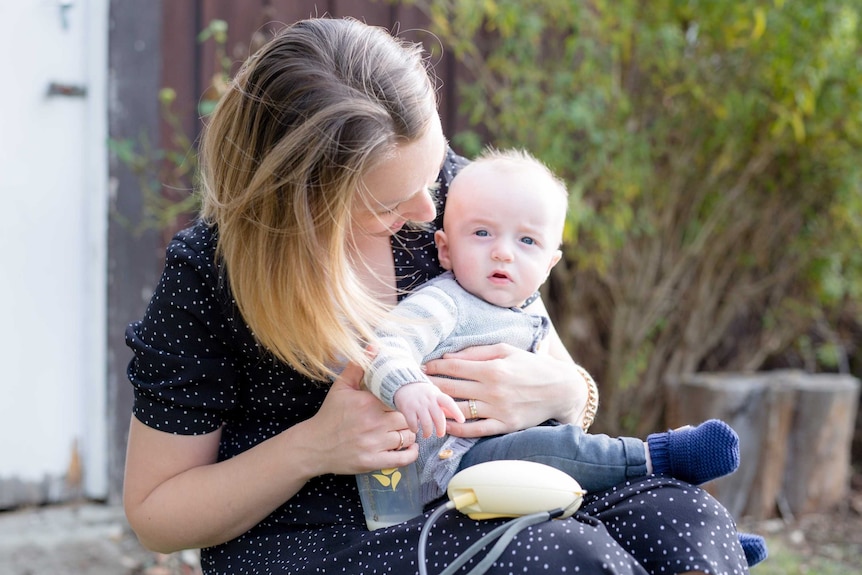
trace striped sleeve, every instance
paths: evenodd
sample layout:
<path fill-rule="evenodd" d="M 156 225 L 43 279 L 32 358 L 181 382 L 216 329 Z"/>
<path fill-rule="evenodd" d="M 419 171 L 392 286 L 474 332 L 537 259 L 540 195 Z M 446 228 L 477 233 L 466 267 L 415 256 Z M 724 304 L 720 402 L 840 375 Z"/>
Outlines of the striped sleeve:
<path fill-rule="evenodd" d="M 377 355 L 365 375 L 364 382 L 366 387 L 387 405 L 394 408 L 394 394 L 402 385 L 429 380 L 420 369 L 422 363 L 452 331 L 457 324 L 457 309 L 452 298 L 439 288 L 431 286 L 421 289 L 404 300 L 393 310 L 382 327 L 377 332 Z"/>

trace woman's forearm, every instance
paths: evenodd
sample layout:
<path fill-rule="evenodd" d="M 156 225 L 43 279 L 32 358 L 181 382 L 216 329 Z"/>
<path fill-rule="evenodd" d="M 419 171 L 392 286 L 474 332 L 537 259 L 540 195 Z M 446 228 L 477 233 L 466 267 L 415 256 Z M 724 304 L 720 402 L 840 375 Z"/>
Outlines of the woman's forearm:
<path fill-rule="evenodd" d="M 213 439 L 217 450 L 217 439 L 204 436 L 186 437 L 167 434 L 149 428 L 134 419 L 130 431 L 124 502 L 130 524 L 144 546 L 152 550 L 167 553 L 182 549 L 212 546 L 232 539 L 246 532 L 300 490 L 311 477 L 318 474 L 313 465 L 314 457 L 301 438 L 303 430 L 300 424 L 231 459 L 216 463 L 212 462 Z"/>
<path fill-rule="evenodd" d="M 585 409 L 587 391 L 577 365 L 569 361 L 554 358 L 554 361 L 547 361 L 547 377 L 549 378 L 544 386 L 540 386 L 540 390 L 545 391 L 547 404 L 550 411 L 548 419 L 553 419 L 563 423 L 581 425 Z"/>
<path fill-rule="evenodd" d="M 329 473 L 350 475 L 375 469 L 401 467 L 417 459 L 418 448 L 402 414 L 390 410 L 370 393 L 359 389 L 362 370 L 350 364 L 331 386 L 319 411 L 312 417 L 228 460 L 217 462 L 221 431 L 197 436 L 174 435 L 150 428 L 133 417 L 129 435 L 124 502 L 129 522 L 145 546 L 163 552 L 210 546 L 225 542 L 245 533 L 293 496 L 313 477 Z"/>

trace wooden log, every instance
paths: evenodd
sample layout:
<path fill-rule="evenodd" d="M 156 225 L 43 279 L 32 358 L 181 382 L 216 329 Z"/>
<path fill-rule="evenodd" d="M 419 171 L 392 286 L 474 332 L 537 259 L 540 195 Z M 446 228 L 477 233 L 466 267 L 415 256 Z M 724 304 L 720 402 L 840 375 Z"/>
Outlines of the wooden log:
<path fill-rule="evenodd" d="M 685 375 L 676 382 L 669 424 L 671 428 L 715 418 L 724 420 L 736 430 L 740 437 L 741 464 L 737 472 L 703 486 L 726 506 L 734 517 L 770 518 L 776 514 L 779 501 L 795 515 L 828 510 L 847 495 L 849 488 L 850 463 L 849 456 L 860 383 L 854 377 L 829 374 L 808 375 L 797 369 L 749 374 L 707 373 Z"/>
<path fill-rule="evenodd" d="M 671 428 L 698 423 L 713 418 L 721 419 L 730 425 L 740 436 L 740 467 L 735 473 L 708 483 L 703 487 L 720 501 L 736 519 L 750 514 L 748 507 L 752 492 L 759 492 L 755 497 L 758 516 L 769 516 L 771 509 L 764 513 L 765 500 L 771 499 L 770 507 L 774 505 L 775 497 L 780 492 L 786 453 L 784 436 L 774 436 L 788 425 L 793 412 L 786 405 L 794 403 L 785 397 L 788 393 L 774 394 L 768 383 L 771 376 L 764 373 L 739 374 L 735 373 L 698 373 L 680 377 L 673 400 L 677 407 L 673 411 L 677 419 L 669 422 Z"/>
<path fill-rule="evenodd" d="M 760 421 L 760 450 L 762 455 L 758 461 L 745 460 L 745 464 L 754 467 L 754 478 L 747 492 L 746 504 L 740 514 L 758 519 L 765 519 L 775 515 L 777 502 L 781 494 L 788 453 L 788 434 L 793 424 L 796 395 L 792 381 L 802 372 L 781 371 L 771 373 L 765 381 L 765 409 L 760 415 L 754 414 Z M 752 436 L 740 436 L 741 445 L 757 440 Z M 744 463 L 741 457 L 741 468 Z"/>
<path fill-rule="evenodd" d="M 788 460 L 784 472 L 783 495 L 790 510 L 797 515 L 830 510 L 847 498 L 851 471 L 850 458 L 851 446 L 860 390 L 860 382 L 852 376 L 833 374 L 814 374 L 802 377 L 793 382 L 796 393 L 795 417 L 788 438 Z"/>

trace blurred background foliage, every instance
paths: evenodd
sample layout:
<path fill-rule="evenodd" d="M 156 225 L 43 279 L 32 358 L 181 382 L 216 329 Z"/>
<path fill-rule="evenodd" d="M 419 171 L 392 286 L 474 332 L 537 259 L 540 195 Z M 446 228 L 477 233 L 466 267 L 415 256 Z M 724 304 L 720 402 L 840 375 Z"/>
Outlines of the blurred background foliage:
<path fill-rule="evenodd" d="M 443 50 L 453 53 L 466 72 L 455 88 L 472 129 L 450 136 L 457 151 L 472 157 L 485 145 L 524 147 L 542 159 L 569 183 L 571 198 L 564 258 L 546 286 L 546 302 L 569 351 L 599 380 L 603 399 L 596 430 L 642 434 L 660 427 L 675 375 L 702 370 L 754 370 L 793 365 L 815 371 L 852 371 L 860 323 L 862 212 L 862 62 L 859 0 L 766 1 L 622 0 L 406 0 L 426 13 Z"/>

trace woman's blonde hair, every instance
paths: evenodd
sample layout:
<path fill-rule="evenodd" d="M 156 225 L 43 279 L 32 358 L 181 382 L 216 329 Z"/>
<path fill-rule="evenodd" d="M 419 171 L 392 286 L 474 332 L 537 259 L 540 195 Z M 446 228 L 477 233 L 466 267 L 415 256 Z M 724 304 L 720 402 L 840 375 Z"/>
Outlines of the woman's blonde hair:
<path fill-rule="evenodd" d="M 365 343 L 373 339 L 373 327 L 383 311 L 379 303 L 358 280 L 350 249 L 351 212 L 357 207 L 364 174 L 392 153 L 396 144 L 415 141 L 425 134 L 436 111 L 435 92 L 420 46 L 398 40 L 383 30 L 349 19 L 324 18 L 301 21 L 288 27 L 247 60 L 214 111 L 205 130 L 201 149 L 203 192 L 202 218 L 218 229 L 217 257 L 222 261 L 236 305 L 258 341 L 274 355 L 307 376 L 320 380 L 334 376 L 333 366 L 346 359 L 366 365 Z"/>

